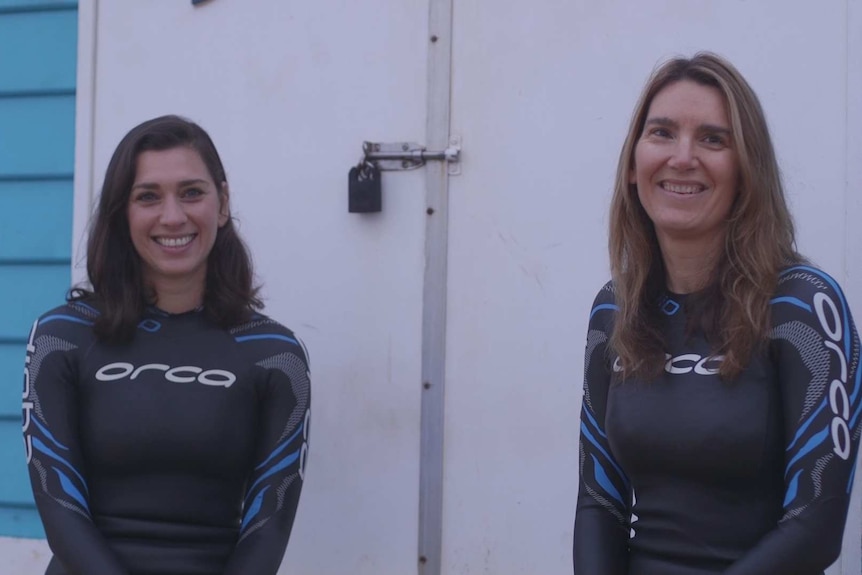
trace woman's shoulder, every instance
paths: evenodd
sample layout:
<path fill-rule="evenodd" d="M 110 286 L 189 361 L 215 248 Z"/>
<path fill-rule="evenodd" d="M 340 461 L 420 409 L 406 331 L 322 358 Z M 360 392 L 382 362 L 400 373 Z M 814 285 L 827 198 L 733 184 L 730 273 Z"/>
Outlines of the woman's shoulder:
<path fill-rule="evenodd" d="M 614 284 L 612 280 L 609 280 L 602 286 L 595 296 L 593 301 L 591 314 L 598 309 L 617 309 Z"/>
<path fill-rule="evenodd" d="M 608 281 L 602 287 L 596 295 L 590 309 L 588 322 L 591 330 L 598 329 L 608 331 L 618 308 L 616 303 L 614 285 L 612 281 Z"/>
<path fill-rule="evenodd" d="M 818 293 L 830 298 L 844 303 L 844 293 L 836 280 L 824 271 L 814 266 L 806 264 L 787 266 L 780 271 L 774 302 L 783 298 L 794 298 L 809 304 L 813 302 Z"/>
<path fill-rule="evenodd" d="M 790 325 L 794 322 L 802 322 L 823 333 L 834 334 L 843 331 L 843 326 L 853 326 L 850 307 L 837 281 L 824 271 L 811 265 L 804 264 L 786 267 L 780 272 L 776 293 L 771 300 L 771 322 L 774 329 L 785 324 Z"/>
<path fill-rule="evenodd" d="M 37 320 L 39 326 L 41 326 L 56 322 L 75 324 L 79 325 L 92 326 L 97 318 L 100 314 L 98 308 L 91 304 L 83 301 L 69 301 L 63 304 L 49 310 L 40 315 Z"/>
<path fill-rule="evenodd" d="M 307 358 L 307 353 L 303 343 L 293 330 L 270 317 L 261 313 L 254 313 L 249 320 L 230 329 L 229 333 L 237 343 L 243 343 L 256 344 L 270 350 L 277 351 L 284 351 L 299 352 Z"/>
<path fill-rule="evenodd" d="M 291 336 L 295 333 L 289 328 L 266 314 L 255 312 L 250 316 L 248 320 L 235 326 L 229 330 L 231 334 L 235 336 L 250 335 L 269 333 Z"/>
<path fill-rule="evenodd" d="M 83 345 L 94 337 L 92 327 L 99 314 L 97 310 L 81 302 L 68 302 L 43 313 L 35 320 L 31 328 L 29 338 L 31 346 L 39 338 L 45 336 L 66 342 L 59 347 L 70 346 L 76 348 Z"/>

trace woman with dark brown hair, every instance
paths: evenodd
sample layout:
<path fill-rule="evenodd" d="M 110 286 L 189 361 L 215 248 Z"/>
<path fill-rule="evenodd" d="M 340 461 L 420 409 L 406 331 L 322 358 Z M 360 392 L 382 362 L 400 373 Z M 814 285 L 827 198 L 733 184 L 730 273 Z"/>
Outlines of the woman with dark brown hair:
<path fill-rule="evenodd" d="M 23 409 L 25 449 L 35 498 L 53 556 L 46 575 L 241 575 L 275 575 L 290 535 L 303 482 L 309 422 L 310 384 L 306 350 L 291 331 L 261 313 L 249 253 L 232 224 L 226 173 L 211 138 L 197 124 L 175 116 L 164 116 L 139 124 L 122 139 L 110 161 L 87 245 L 89 288 L 73 290 L 66 305 L 47 312 L 35 322 L 28 341 Z"/>
<path fill-rule="evenodd" d="M 751 87 L 730 63 L 709 53 L 666 61 L 650 78 L 635 109 L 619 162 L 611 208 L 609 247 L 613 279 L 598 294 L 591 313 L 585 358 L 585 388 L 581 415 L 580 478 L 574 541 L 574 568 L 578 575 L 810 575 L 821 574 L 839 555 L 860 435 L 860 345 L 847 302 L 835 280 L 807 263 L 795 250 L 793 228 L 763 110 Z"/>

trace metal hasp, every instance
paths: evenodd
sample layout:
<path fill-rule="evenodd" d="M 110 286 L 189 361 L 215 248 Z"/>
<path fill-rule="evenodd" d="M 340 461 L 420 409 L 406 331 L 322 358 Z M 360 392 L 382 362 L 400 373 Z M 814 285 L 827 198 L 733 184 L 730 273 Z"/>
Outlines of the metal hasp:
<path fill-rule="evenodd" d="M 363 152 L 365 161 L 371 162 L 382 171 L 396 171 L 411 170 L 424 166 L 427 161 L 442 161 L 447 162 L 449 175 L 455 175 L 460 173 L 460 138 L 452 137 L 449 142 L 449 146 L 443 150 L 437 151 L 428 151 L 425 146 L 412 142 L 383 143 L 363 141 Z"/>

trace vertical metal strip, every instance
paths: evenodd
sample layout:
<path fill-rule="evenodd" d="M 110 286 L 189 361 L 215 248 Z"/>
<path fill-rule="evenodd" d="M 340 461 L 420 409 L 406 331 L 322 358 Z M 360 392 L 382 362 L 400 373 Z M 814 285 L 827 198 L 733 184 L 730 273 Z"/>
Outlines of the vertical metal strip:
<path fill-rule="evenodd" d="M 423 295 L 422 344 L 422 399 L 421 403 L 418 570 L 420 575 L 440 575 L 442 539 L 445 345 L 447 298 L 448 203 L 448 167 L 446 162 L 431 162 L 426 165 L 426 208 L 425 263 Z M 452 14 L 453 0 L 429 0 L 429 16 L 426 144 L 430 150 L 446 149 L 449 139 L 451 76 Z"/>
<path fill-rule="evenodd" d="M 95 203 L 97 182 L 94 172 L 96 127 L 98 26 L 99 0 L 78 0 L 78 37 L 76 90 L 75 147 L 73 221 L 71 280 L 73 285 L 87 281 L 85 265 L 86 257 L 86 233 L 89 218 Z"/>

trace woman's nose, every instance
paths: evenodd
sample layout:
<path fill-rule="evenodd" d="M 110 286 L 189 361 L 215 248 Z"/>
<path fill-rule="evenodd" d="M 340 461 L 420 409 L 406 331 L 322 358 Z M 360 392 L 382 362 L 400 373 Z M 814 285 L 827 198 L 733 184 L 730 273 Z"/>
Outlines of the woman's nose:
<path fill-rule="evenodd" d="M 694 167 L 696 160 L 696 152 L 692 141 L 687 138 L 680 138 L 674 146 L 671 157 L 668 162 L 670 166 L 681 170 L 685 170 Z"/>
<path fill-rule="evenodd" d="M 164 201 L 160 219 L 161 223 L 167 225 L 178 225 L 184 223 L 188 219 L 182 204 L 177 197 L 170 195 Z"/>

